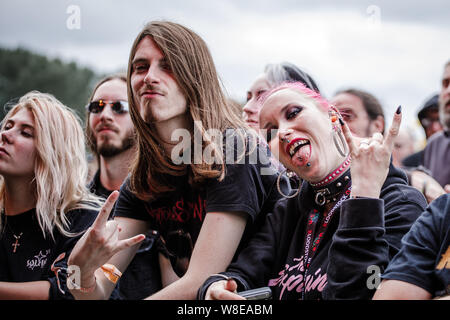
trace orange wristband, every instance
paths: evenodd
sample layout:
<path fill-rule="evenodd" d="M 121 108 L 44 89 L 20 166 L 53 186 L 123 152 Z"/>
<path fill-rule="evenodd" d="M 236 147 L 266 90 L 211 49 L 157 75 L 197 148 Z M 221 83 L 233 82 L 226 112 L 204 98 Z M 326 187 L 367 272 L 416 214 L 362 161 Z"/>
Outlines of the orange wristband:
<path fill-rule="evenodd" d="M 108 280 L 115 284 L 116 284 L 122 275 L 122 274 L 118 268 L 111 264 L 103 264 L 105 265 L 101 266 L 101 269 Z"/>

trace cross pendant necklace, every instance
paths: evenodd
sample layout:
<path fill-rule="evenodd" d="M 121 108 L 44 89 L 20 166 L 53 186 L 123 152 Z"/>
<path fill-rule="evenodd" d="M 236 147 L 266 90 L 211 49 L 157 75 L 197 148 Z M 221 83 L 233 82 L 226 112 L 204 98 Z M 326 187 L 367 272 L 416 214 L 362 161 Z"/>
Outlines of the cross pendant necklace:
<path fill-rule="evenodd" d="M 16 236 L 14 233 L 13 235 L 15 239 L 15 243 L 12 244 L 13 248 L 14 246 L 13 253 L 16 253 L 18 245 L 19 246 L 20 246 L 19 241 L 21 237 L 23 234 L 23 232 L 21 232 L 19 236 Z"/>
<path fill-rule="evenodd" d="M 15 241 L 16 242 L 12 243 L 13 251 L 13 253 L 16 253 L 18 245 L 19 246 L 20 246 L 19 241 L 21 237 L 23 234 L 23 232 L 21 232 L 18 236 L 14 234 L 13 230 L 12 230 L 11 226 L 8 225 L 10 224 L 7 224 L 12 234 L 15 239 Z M 4 207 L 1 211 L 1 214 L 2 216 L 5 215 L 5 211 Z"/>

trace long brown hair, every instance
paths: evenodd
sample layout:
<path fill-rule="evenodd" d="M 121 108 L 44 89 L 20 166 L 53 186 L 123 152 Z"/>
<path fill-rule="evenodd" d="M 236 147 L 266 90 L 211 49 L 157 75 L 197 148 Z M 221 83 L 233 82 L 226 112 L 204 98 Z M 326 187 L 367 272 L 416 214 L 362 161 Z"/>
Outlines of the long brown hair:
<path fill-rule="evenodd" d="M 225 163 L 222 149 L 207 132 L 210 128 L 222 131 L 228 128 L 246 128 L 245 123 L 230 105 L 224 93 L 212 58 L 206 43 L 193 31 L 179 24 L 167 21 L 154 21 L 147 24 L 135 39 L 130 53 L 127 77 L 128 94 L 131 118 L 136 127 L 138 150 L 131 172 L 131 190 L 140 199 L 147 200 L 175 188 L 167 180 L 167 175 L 176 176 L 189 175 L 189 183 L 194 184 L 201 183 L 210 178 L 224 179 L 225 173 Z M 214 156 L 220 159 L 219 164 L 207 164 L 204 159 L 197 165 L 192 158 L 190 164 L 175 165 L 164 153 L 160 145 L 161 141 L 155 129 L 141 118 L 136 104 L 131 86 L 132 63 L 139 43 L 145 36 L 150 36 L 162 52 L 175 78 L 187 101 L 188 112 L 195 128 L 202 136 L 202 150 L 209 146 L 210 150 L 214 150 Z M 198 142 L 191 138 L 191 150 L 195 150 L 194 143 Z"/>

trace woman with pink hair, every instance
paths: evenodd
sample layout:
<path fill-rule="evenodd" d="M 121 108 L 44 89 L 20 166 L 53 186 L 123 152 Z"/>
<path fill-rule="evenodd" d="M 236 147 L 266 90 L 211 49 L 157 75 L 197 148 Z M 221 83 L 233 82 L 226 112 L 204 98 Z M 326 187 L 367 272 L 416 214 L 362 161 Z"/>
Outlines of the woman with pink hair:
<path fill-rule="evenodd" d="M 296 174 L 303 182 L 294 195 L 282 195 L 286 198 L 279 200 L 272 213 L 267 216 L 264 225 L 225 272 L 211 276 L 198 291 L 200 299 L 244 299 L 236 292 L 266 286 L 270 287 L 274 299 L 370 299 L 378 281 L 369 282 L 368 278 L 374 273 L 382 272 L 401 245 L 401 239 L 426 206 L 425 198 L 415 189 L 408 186 L 405 174 L 393 166 L 390 160 L 394 142 L 399 130 L 401 119 L 401 106 L 396 112 L 391 128 L 385 138 L 378 132 L 372 138 L 359 140 L 353 137 L 337 110 L 317 92 L 309 89 L 300 83 L 287 83 L 274 88 L 261 97 L 261 108 L 259 116 L 260 127 L 271 132 L 267 139 L 271 150 L 288 171 Z"/>

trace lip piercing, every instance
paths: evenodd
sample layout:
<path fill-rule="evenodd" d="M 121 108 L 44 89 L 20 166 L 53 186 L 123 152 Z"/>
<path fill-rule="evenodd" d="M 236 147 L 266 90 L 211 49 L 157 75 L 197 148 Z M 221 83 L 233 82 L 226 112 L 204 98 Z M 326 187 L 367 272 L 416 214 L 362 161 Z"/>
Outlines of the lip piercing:
<path fill-rule="evenodd" d="M 284 142 L 287 142 L 289 145 L 290 141 L 288 138 L 283 137 L 283 138 L 280 139 Z"/>

